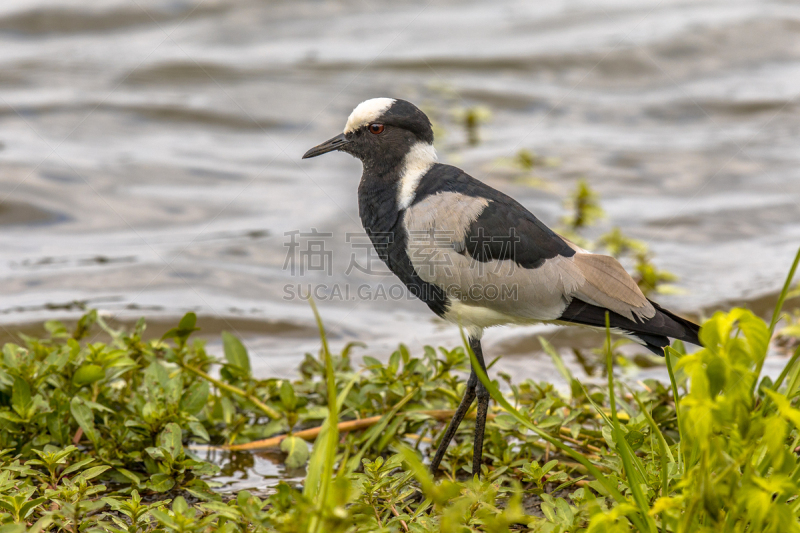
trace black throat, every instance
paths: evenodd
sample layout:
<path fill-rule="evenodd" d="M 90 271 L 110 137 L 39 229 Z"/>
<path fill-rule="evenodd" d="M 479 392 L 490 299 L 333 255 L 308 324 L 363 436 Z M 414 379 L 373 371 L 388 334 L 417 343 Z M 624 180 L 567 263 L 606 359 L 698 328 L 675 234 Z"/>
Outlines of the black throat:
<path fill-rule="evenodd" d="M 401 174 L 401 168 L 393 168 L 383 172 L 376 172 L 366 164 L 358 188 L 358 194 L 359 214 L 364 228 L 371 239 L 373 234 L 390 231 L 395 227 L 400 215 L 398 200 L 398 190 Z"/>
<path fill-rule="evenodd" d="M 405 285 L 410 293 L 424 301 L 433 312 L 440 316 L 444 315 L 448 306 L 447 297 L 442 289 L 421 279 L 413 267 L 408 254 L 408 234 L 403 225 L 405 210 L 400 208 L 398 201 L 402 164 L 384 173 L 375 172 L 365 165 L 358 191 L 359 214 L 364 228 L 380 258 L 388 267 Z"/>

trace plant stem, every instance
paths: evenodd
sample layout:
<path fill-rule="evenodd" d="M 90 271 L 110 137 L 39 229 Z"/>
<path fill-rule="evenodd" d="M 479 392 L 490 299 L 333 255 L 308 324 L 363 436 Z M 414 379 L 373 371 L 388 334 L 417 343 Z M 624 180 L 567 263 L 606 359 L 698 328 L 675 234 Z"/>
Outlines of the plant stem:
<path fill-rule="evenodd" d="M 252 451 L 279 447 L 281 442 L 290 435 L 283 434 L 272 437 L 240 444 L 217 446 L 195 445 L 193 449 L 219 449 L 231 451 Z M 381 421 L 384 415 L 378 415 L 359 419 L 341 422 L 337 425 L 339 433 L 344 433 L 366 429 Z M 451 409 L 432 409 L 430 410 L 414 410 L 403 412 L 409 414 L 419 414 L 429 416 L 438 420 L 447 421 L 451 419 L 456 410 Z M 603 451 L 594 445 L 572 438 L 569 429 L 562 427 L 559 432 L 561 439 L 598 454 Z M 295 432 L 291 435 L 308 441 L 315 440 L 324 426 L 318 426 Z M 474 410 L 465 415 L 465 419 L 475 418 Z M 494 413 L 489 413 L 487 419 L 492 420 L 498 416 Z M 590 436 L 580 433 L 578 437 L 582 437 L 588 441 Z"/>
<path fill-rule="evenodd" d="M 800 262 L 800 247 L 796 254 L 792 265 L 780 294 L 772 315 L 769 328 L 769 338 L 772 339 L 776 327 L 779 320 L 783 305 Z M 755 372 L 756 380 L 755 378 L 752 391 L 754 396 L 758 390 L 759 384 L 759 380 L 765 360 L 769 351 L 769 343 L 765 352 L 758 362 Z"/>
<path fill-rule="evenodd" d="M 628 479 L 628 485 L 641 514 L 641 518 L 647 526 L 647 530 L 656 533 L 656 527 L 652 517 L 648 514 L 649 506 L 640 484 L 645 480 L 644 475 L 638 476 L 635 467 L 639 467 L 634 453 L 626 440 L 619 422 L 616 405 L 613 370 L 613 359 L 609 312 L 605 312 L 606 332 L 606 358 L 608 382 L 608 391 L 611 414 L 612 426 L 615 436 L 615 447 L 623 463 L 623 469 Z"/>
<path fill-rule="evenodd" d="M 796 362 L 800 357 L 800 346 L 794 352 L 792 356 L 785 366 L 781 373 L 777 379 L 774 384 L 774 390 L 777 391 L 780 387 L 788 374 L 793 368 Z M 787 390 L 787 396 L 791 398 L 791 390 Z"/>
<path fill-rule="evenodd" d="M 665 356 L 673 395 L 673 399 L 675 406 L 675 410 L 680 438 L 678 442 L 678 462 L 679 472 L 683 473 L 684 469 L 683 466 L 684 460 L 683 447 L 684 439 L 686 434 L 683 428 L 679 405 L 679 399 L 677 385 L 672 365 L 671 359 L 673 350 L 670 346 L 665 349 Z"/>
<path fill-rule="evenodd" d="M 220 389 L 242 397 L 249 401 L 257 407 L 270 418 L 277 421 L 283 417 L 279 412 L 265 404 L 247 392 L 237 387 L 214 378 L 205 372 L 189 365 L 179 363 L 182 368 L 199 376 L 213 384 Z"/>
<path fill-rule="evenodd" d="M 326 442 L 325 459 L 323 463 L 323 470 L 320 482 L 319 500 L 318 504 L 320 513 L 326 508 L 329 487 L 333 479 L 334 464 L 338 445 L 338 414 L 337 393 L 335 383 L 334 369 L 325 331 L 319 312 L 313 299 L 308 298 L 319 330 L 325 365 L 326 384 L 327 388 L 329 431 Z M 322 520 L 314 520 L 310 526 L 310 530 L 316 532 L 322 524 Z"/>
<path fill-rule="evenodd" d="M 221 446 L 222 449 L 233 451 L 250 451 L 278 447 L 282 441 L 290 435 L 284 434 L 268 438 L 241 444 Z M 371 426 L 378 422 L 383 416 L 375 416 L 338 423 L 338 431 L 341 433 L 360 430 Z M 306 440 L 311 441 L 317 438 L 323 426 L 319 426 L 295 432 L 291 435 Z"/>
<path fill-rule="evenodd" d="M 770 337 L 774 332 L 775 328 L 779 319 L 783 305 L 797 269 L 800 262 L 800 250 L 799 248 L 790 270 L 776 304 L 770 324 Z"/>

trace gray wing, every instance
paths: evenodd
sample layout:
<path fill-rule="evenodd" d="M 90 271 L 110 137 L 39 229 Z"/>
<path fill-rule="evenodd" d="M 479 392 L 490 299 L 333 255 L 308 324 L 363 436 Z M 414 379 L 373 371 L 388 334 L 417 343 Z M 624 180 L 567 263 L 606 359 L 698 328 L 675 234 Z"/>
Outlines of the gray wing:
<path fill-rule="evenodd" d="M 408 255 L 420 278 L 441 287 L 462 311 L 468 307 L 480 308 L 487 325 L 518 321 L 557 321 L 574 298 L 612 311 L 628 319 L 643 321 L 655 315 L 655 309 L 641 292 L 635 282 L 614 258 L 590 253 L 554 233 L 517 202 L 494 198 L 490 199 L 453 192 L 438 192 L 411 206 L 405 213 L 404 225 L 408 234 Z"/>

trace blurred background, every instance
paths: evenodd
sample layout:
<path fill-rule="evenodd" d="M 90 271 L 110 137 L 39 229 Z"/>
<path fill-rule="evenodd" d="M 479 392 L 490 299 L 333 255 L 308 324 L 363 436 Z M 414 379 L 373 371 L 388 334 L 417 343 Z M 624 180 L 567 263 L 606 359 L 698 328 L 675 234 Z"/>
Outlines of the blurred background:
<path fill-rule="evenodd" d="M 435 122 L 439 157 L 518 199 L 549 225 L 577 232 L 592 243 L 614 230 L 646 244 L 645 267 L 675 275 L 651 296 L 677 311 L 697 317 L 742 302 L 763 314 L 774 302 L 800 240 L 800 6 L 797 2 L 633 0 L 532 2 L 523 0 L 470 1 L 62 0 L 5 0 L 0 6 L 0 321 L 6 341 L 17 331 L 40 331 L 43 319 L 75 320 L 85 308 L 98 308 L 114 323 L 129 323 L 147 315 L 150 334 L 159 335 L 187 311 L 195 311 L 211 350 L 219 350 L 219 331 L 228 330 L 244 339 L 259 375 L 291 375 L 304 352 L 318 349 L 318 338 L 308 303 L 295 295 L 310 284 L 329 287 L 317 302 L 336 348 L 349 341 L 364 341 L 373 355 L 386 355 L 399 343 L 456 346 L 460 341 L 457 329 L 439 322 L 419 300 L 378 296 L 397 282 L 393 277 L 356 268 L 367 259 L 355 199 L 361 164 L 343 153 L 301 162 L 305 150 L 340 132 L 348 114 L 362 100 L 383 95 L 407 99 L 424 108 Z M 543 333 L 559 347 L 596 345 L 581 329 L 534 327 L 491 329 L 484 338 L 489 356 L 506 355 L 499 367 L 520 377 L 546 378 L 551 366 L 531 358 Z M 307 242 L 293 236 L 321 232 L 325 269 L 291 270 Z M 577 225 L 574 216 L 582 197 L 590 206 L 591 223 Z M 344 293 L 344 286 L 369 288 L 359 296 Z M 633 271 L 638 260 L 633 252 L 623 260 Z"/>

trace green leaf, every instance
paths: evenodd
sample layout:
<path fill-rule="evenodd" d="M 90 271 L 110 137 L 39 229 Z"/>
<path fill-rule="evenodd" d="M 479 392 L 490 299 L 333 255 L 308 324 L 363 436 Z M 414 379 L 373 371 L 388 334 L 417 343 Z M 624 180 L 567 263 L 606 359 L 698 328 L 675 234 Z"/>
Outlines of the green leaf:
<path fill-rule="evenodd" d="M 280 448 L 284 453 L 288 454 L 285 463 L 288 468 L 299 468 L 304 466 L 308 460 L 309 456 L 309 448 L 307 443 L 299 437 L 290 436 L 281 441 Z"/>
<path fill-rule="evenodd" d="M 74 396 L 70 403 L 70 411 L 73 417 L 86 435 L 92 442 L 97 442 L 98 436 L 94 424 L 94 416 L 91 409 L 80 396 Z"/>
<path fill-rule="evenodd" d="M 77 370 L 73 376 L 73 383 L 79 386 L 93 383 L 102 379 L 105 377 L 105 371 L 101 366 L 94 364 L 84 364 Z"/>
<path fill-rule="evenodd" d="M 114 413 L 115 411 L 108 407 L 99 403 L 90 400 L 84 399 L 84 403 L 88 406 L 94 411 L 101 411 L 109 413 Z"/>
<path fill-rule="evenodd" d="M 540 507 L 542 512 L 547 519 L 551 522 L 556 522 L 556 518 L 554 506 L 547 502 L 542 502 Z"/>
<path fill-rule="evenodd" d="M 643 445 L 644 441 L 644 436 L 641 432 L 633 430 L 627 433 L 624 437 L 630 446 L 633 451 L 637 450 Z"/>
<path fill-rule="evenodd" d="M 97 466 L 88 469 L 80 474 L 80 477 L 87 481 L 96 477 L 112 467 L 105 465 Z"/>
<path fill-rule="evenodd" d="M 145 447 L 145 452 L 150 455 L 153 459 L 160 460 L 165 459 L 165 450 L 159 447 Z"/>
<path fill-rule="evenodd" d="M 159 473 L 151 476 L 148 485 L 153 491 L 158 492 L 165 492 L 170 490 L 174 487 L 175 481 L 167 474 Z M 160 518 L 156 517 L 160 522 Z M 149 512 L 154 513 L 154 510 Z"/>
<path fill-rule="evenodd" d="M 242 515 L 237 508 L 221 502 L 211 501 L 209 502 L 204 502 L 199 505 L 202 509 L 209 511 L 214 514 L 233 520 L 240 520 Z"/>
<path fill-rule="evenodd" d="M 558 464 L 558 460 L 551 460 L 541 467 L 542 473 L 545 474 L 548 472 Z"/>
<path fill-rule="evenodd" d="M 209 392 L 209 385 L 207 381 L 197 381 L 189 387 L 189 388 L 183 395 L 180 402 L 181 409 L 192 415 L 198 414 L 205 406 L 208 400 Z"/>
<path fill-rule="evenodd" d="M 365 367 L 370 368 L 379 368 L 383 366 L 381 362 L 377 359 L 373 357 L 369 356 L 364 356 L 363 359 L 363 363 Z"/>
<path fill-rule="evenodd" d="M 13 423 L 22 423 L 26 422 L 26 420 L 19 417 L 10 413 L 11 412 L 6 412 L 0 411 L 0 419 L 7 420 Z"/>
<path fill-rule="evenodd" d="M 88 333 L 90 329 L 98 320 L 97 309 L 92 309 L 85 314 L 80 318 L 72 335 L 73 339 L 79 340 L 85 337 Z"/>
<path fill-rule="evenodd" d="M 45 498 L 41 497 L 29 501 L 22 505 L 20 508 L 19 514 L 20 518 L 26 519 L 34 510 L 38 506 L 48 500 Z"/>
<path fill-rule="evenodd" d="M 188 338 L 192 332 L 197 331 L 196 324 L 197 318 L 195 312 L 188 312 L 181 320 L 177 328 L 173 328 L 169 330 L 162 336 L 162 340 L 172 338 L 176 340 L 180 346 L 184 346 Z"/>
<path fill-rule="evenodd" d="M 3 347 L 3 360 L 6 366 L 13 369 L 17 369 L 24 363 L 27 358 L 28 351 L 15 344 L 11 343 L 6 343 Z"/>
<path fill-rule="evenodd" d="M 187 312 L 181 319 L 178 326 L 178 329 L 184 331 L 194 331 L 196 328 L 196 324 L 197 318 L 195 312 Z"/>
<path fill-rule="evenodd" d="M 94 461 L 94 458 L 88 458 L 83 460 L 82 460 L 75 463 L 66 468 L 61 474 L 62 477 L 72 473 L 78 470 L 84 466 Z"/>
<path fill-rule="evenodd" d="M 161 510 L 157 509 L 153 509 L 149 511 L 151 515 L 163 525 L 173 530 L 178 530 L 182 527 L 171 517 L 165 512 Z"/>
<path fill-rule="evenodd" d="M 183 378 L 181 372 L 176 372 L 171 375 L 167 372 L 167 380 L 163 386 L 165 394 L 165 399 L 168 404 L 179 404 L 180 402 L 182 393 L 184 389 L 183 382 Z"/>
<path fill-rule="evenodd" d="M 283 405 L 288 411 L 294 411 L 297 406 L 297 398 L 291 383 L 287 380 L 283 380 L 279 392 L 280 398 Z"/>
<path fill-rule="evenodd" d="M 495 425 L 501 429 L 508 431 L 515 427 L 517 421 L 510 415 L 505 413 L 501 413 L 496 416 L 494 421 Z"/>
<path fill-rule="evenodd" d="M 26 414 L 32 405 L 32 400 L 30 388 L 27 382 L 23 379 L 19 377 L 16 377 L 14 383 L 12 394 L 12 406 L 14 410 L 20 417 L 27 418 Z"/>
<path fill-rule="evenodd" d="M 44 325 L 46 332 L 50 333 L 51 337 L 62 337 L 67 335 L 67 331 L 65 326 L 62 322 L 54 320 L 46 321 Z"/>
<path fill-rule="evenodd" d="M 401 424 L 405 422 L 405 418 L 401 415 L 395 417 L 381 433 L 381 435 L 375 446 L 378 451 L 382 451 L 396 435 Z"/>
<path fill-rule="evenodd" d="M 131 481 L 133 485 L 138 486 L 141 481 L 140 477 L 137 474 L 124 468 L 118 467 L 115 469 L 122 475 Z"/>
<path fill-rule="evenodd" d="M 186 501 L 182 496 L 178 496 L 173 502 L 172 508 L 173 512 L 177 515 L 182 515 L 186 514 L 189 509 L 188 505 Z"/>
<path fill-rule="evenodd" d="M 562 522 L 563 524 L 568 525 L 573 521 L 574 515 L 567 502 L 562 498 L 557 498 L 555 501 L 556 507 L 557 509 L 563 517 Z"/>
<path fill-rule="evenodd" d="M 168 423 L 158 436 L 158 446 L 168 452 L 173 459 L 180 457 L 183 453 L 182 436 L 182 429 L 175 423 Z"/>
<path fill-rule="evenodd" d="M 239 339 L 227 332 L 223 331 L 221 335 L 222 337 L 225 357 L 229 364 L 239 369 L 247 376 L 251 376 L 251 370 L 250 361 L 246 349 Z"/>
<path fill-rule="evenodd" d="M 394 375 L 398 372 L 399 368 L 401 355 L 398 351 L 394 351 L 390 357 L 389 362 L 387 366 L 387 371 L 390 375 Z"/>
<path fill-rule="evenodd" d="M 0 527 L 0 533 L 25 533 L 27 530 L 25 524 L 7 524 Z"/>
<path fill-rule="evenodd" d="M 188 425 L 189 430 L 196 436 L 201 438 L 206 441 L 210 441 L 210 437 L 204 426 L 199 422 L 189 422 Z"/>

